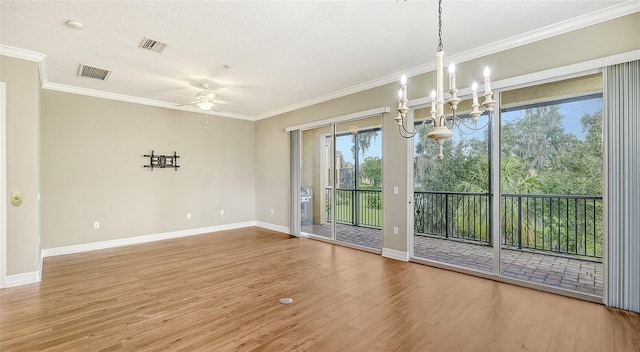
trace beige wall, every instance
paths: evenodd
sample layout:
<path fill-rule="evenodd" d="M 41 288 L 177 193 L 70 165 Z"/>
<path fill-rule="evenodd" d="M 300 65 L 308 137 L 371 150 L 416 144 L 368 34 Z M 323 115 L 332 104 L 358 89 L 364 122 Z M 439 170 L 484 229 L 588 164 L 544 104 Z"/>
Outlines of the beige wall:
<path fill-rule="evenodd" d="M 38 64 L 8 57 L 0 56 L 0 81 L 5 82 L 6 86 L 7 166 L 7 196 L 16 189 L 23 193 L 23 203 L 18 207 L 12 206 L 8 199 L 2 199 L 6 203 L 7 210 L 6 275 L 11 275 L 38 272 L 39 268 L 39 206 L 38 201 L 39 181 L 40 125 L 40 84 Z"/>
<path fill-rule="evenodd" d="M 254 209 L 255 141 L 254 122 L 206 115 L 45 90 L 42 94 L 42 248 L 49 248 L 248 221 L 255 220 Z M 149 154 L 153 149 L 156 154 L 171 154 L 177 150 L 180 169 L 151 169 L 142 167 L 149 162 L 142 154 Z M 93 229 L 94 221 L 100 221 L 100 229 Z M 187 220 L 186 213 L 191 213 L 192 218 Z"/>
<path fill-rule="evenodd" d="M 458 88 L 469 86 L 472 80 L 482 80 L 482 70 L 485 65 L 491 66 L 493 80 L 500 80 L 626 52 L 640 48 L 640 42 L 637 35 L 640 31 L 640 12 L 586 28 L 456 65 Z M 288 207 L 289 171 L 287 127 L 383 106 L 396 107 L 399 84 L 394 83 L 258 121 L 256 125 L 256 142 L 258 146 L 269 144 L 270 148 L 259 148 L 256 152 L 256 220 L 283 226 L 289 226 Z M 406 221 L 408 215 L 407 177 L 409 150 L 406 141 L 398 136 L 397 127 L 393 120 L 396 114 L 390 113 L 383 117 L 383 200 L 384 204 L 383 247 L 407 252 Z M 409 99 L 426 96 L 434 84 L 436 75 L 432 72 L 409 79 Z M 399 227 L 400 236 L 392 235 L 392 227 Z M 270 207 L 278 210 L 274 216 L 267 212 Z M 399 195 L 393 195 L 393 186 L 399 187 Z"/>

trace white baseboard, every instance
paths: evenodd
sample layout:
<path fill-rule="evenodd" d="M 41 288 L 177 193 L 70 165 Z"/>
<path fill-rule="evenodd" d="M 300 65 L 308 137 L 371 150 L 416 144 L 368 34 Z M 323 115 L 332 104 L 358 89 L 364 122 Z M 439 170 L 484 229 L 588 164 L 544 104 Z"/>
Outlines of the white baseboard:
<path fill-rule="evenodd" d="M 228 230 L 246 227 L 257 226 L 255 221 L 244 222 L 220 225 L 162 233 L 111 240 L 74 245 L 45 249 L 42 250 L 42 258 L 47 257 L 70 254 L 116 247 L 162 240 L 203 234 L 208 233 Z"/>
<path fill-rule="evenodd" d="M 35 283 L 40 282 L 40 271 L 30 272 L 6 276 L 5 281 L 5 287 L 8 288 L 18 286 Z"/>
<path fill-rule="evenodd" d="M 388 258 L 403 261 L 408 261 L 409 259 L 409 254 L 408 252 L 400 251 L 392 249 L 387 248 L 383 248 L 382 252 L 382 256 Z"/>
<path fill-rule="evenodd" d="M 279 225 L 274 224 L 260 221 L 255 221 L 255 226 L 267 229 L 278 232 L 281 232 L 286 234 L 290 234 L 290 228 L 285 226 Z"/>

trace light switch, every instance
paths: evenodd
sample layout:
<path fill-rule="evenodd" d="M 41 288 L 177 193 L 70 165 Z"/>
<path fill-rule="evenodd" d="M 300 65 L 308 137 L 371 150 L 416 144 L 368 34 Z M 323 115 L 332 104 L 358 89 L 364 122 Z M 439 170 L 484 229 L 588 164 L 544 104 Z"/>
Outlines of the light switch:
<path fill-rule="evenodd" d="M 400 192 L 399 191 L 397 186 L 394 186 L 393 189 L 393 194 L 397 194 L 396 195 Z"/>
<path fill-rule="evenodd" d="M 23 196 L 21 192 L 16 190 L 11 193 L 11 204 L 15 207 L 17 207 L 21 205 Z"/>

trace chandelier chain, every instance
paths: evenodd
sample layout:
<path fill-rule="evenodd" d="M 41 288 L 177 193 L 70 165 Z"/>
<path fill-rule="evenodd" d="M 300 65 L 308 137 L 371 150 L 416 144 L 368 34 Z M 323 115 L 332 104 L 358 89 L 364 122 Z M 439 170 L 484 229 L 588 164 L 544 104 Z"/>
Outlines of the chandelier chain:
<path fill-rule="evenodd" d="M 443 50 L 442 37 L 442 0 L 437 1 L 439 5 L 438 16 L 438 44 L 437 51 L 441 51 Z"/>

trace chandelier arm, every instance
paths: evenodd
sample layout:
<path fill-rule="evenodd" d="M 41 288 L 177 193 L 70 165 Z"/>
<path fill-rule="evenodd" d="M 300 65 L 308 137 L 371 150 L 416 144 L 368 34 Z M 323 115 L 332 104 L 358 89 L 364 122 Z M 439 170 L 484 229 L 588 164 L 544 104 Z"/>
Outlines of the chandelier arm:
<path fill-rule="evenodd" d="M 458 117 L 457 119 L 456 110 L 452 110 L 453 112 L 451 119 L 451 123 L 450 127 L 447 123 L 447 119 L 445 116 L 445 125 L 451 130 L 457 125 L 456 120 L 460 120 Z"/>
<path fill-rule="evenodd" d="M 400 136 L 406 139 L 412 139 L 415 135 L 418 132 L 416 131 L 415 131 L 412 133 L 406 130 L 403 125 L 399 125 L 399 128 L 398 126 Z M 403 129 L 406 134 L 406 135 L 402 133 Z"/>
<path fill-rule="evenodd" d="M 477 131 L 475 130 L 466 131 L 460 128 L 458 128 L 458 130 L 462 135 L 469 136 L 473 134 L 473 133 Z"/>
<path fill-rule="evenodd" d="M 477 131 L 482 130 L 489 126 L 489 125 L 491 122 L 491 114 L 492 113 L 488 112 L 488 119 L 486 124 L 481 127 L 472 127 L 465 123 L 462 119 L 458 119 L 460 124 L 466 128 L 472 131 Z M 462 132 L 464 133 L 464 131 L 459 127 L 458 129 Z"/>

